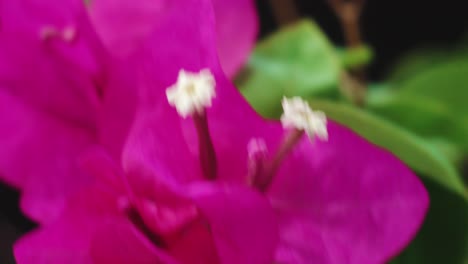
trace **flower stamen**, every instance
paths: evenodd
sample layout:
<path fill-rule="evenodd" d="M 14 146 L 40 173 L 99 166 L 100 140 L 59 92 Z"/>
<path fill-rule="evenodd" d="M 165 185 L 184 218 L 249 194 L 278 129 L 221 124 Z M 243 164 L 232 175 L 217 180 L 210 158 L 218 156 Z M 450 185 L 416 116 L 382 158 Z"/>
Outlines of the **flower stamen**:
<path fill-rule="evenodd" d="M 313 111 L 307 102 L 303 100 L 299 97 L 294 97 L 290 99 L 284 97 L 282 103 L 284 113 L 281 117 L 281 121 L 284 128 L 291 128 L 305 131 L 305 132 L 311 140 L 316 136 L 322 140 L 328 140 L 328 133 L 326 125 L 326 117 L 324 113 L 320 111 Z"/>
<path fill-rule="evenodd" d="M 206 113 L 202 112 L 203 113 L 198 113 L 193 116 L 194 121 L 198 136 L 199 144 L 199 153 L 201 164 L 202 170 L 204 173 L 205 177 L 211 180 L 215 179 L 217 174 L 217 163 L 215 150 L 211 138 L 208 125 Z"/>
<path fill-rule="evenodd" d="M 264 140 L 260 138 L 252 138 L 248 143 L 247 147 L 248 155 L 248 175 L 247 177 L 248 185 L 253 186 L 258 186 L 259 176 L 263 174 L 265 168 L 264 167 L 266 159 L 267 159 L 268 151 L 266 144 Z"/>
<path fill-rule="evenodd" d="M 180 116 L 184 118 L 195 114 L 204 112 L 204 109 L 211 106 L 212 100 L 215 96 L 215 80 L 210 70 L 208 69 L 204 69 L 197 73 L 188 72 L 182 69 L 179 73 L 178 78 L 176 83 L 168 88 L 166 92 L 166 95 L 170 105 L 175 107 Z"/>
<path fill-rule="evenodd" d="M 184 118 L 192 116 L 197 131 L 199 143 L 199 153 L 202 171 L 207 179 L 215 179 L 217 172 L 217 165 L 215 149 L 211 139 L 206 112 L 205 109 L 211 106 L 212 100 L 215 96 L 215 81 L 214 77 L 209 69 L 204 69 L 197 73 L 188 72 L 182 69 L 179 73 L 177 82 L 166 90 L 166 94 L 169 104 L 175 107 L 180 116 Z"/>
<path fill-rule="evenodd" d="M 303 135 L 306 133 L 310 140 L 316 136 L 321 140 L 328 140 L 328 133 L 326 125 L 326 117 L 324 113 L 319 111 L 313 111 L 307 103 L 297 96 L 291 99 L 283 98 L 282 105 L 283 105 L 284 113 L 280 118 L 284 128 L 290 128 L 291 130 L 285 136 L 280 146 L 272 158 L 264 163 L 264 173 L 257 175 L 255 185 L 260 191 L 264 191 L 271 185 L 272 181 L 282 162 L 300 141 Z"/>
<path fill-rule="evenodd" d="M 293 149 L 300 140 L 304 134 L 304 130 L 294 129 L 287 134 L 283 140 L 279 148 L 274 155 L 272 159 L 266 161 L 264 165 L 264 172 L 257 180 L 255 186 L 261 191 L 265 191 L 271 184 L 273 180 L 274 176 L 279 168 L 282 162 Z"/>

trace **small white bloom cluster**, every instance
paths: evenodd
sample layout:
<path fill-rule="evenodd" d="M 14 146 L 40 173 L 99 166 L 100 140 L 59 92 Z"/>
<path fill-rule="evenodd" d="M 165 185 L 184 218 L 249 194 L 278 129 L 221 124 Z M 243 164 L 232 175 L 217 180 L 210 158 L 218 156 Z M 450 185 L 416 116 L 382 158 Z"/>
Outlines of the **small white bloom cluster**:
<path fill-rule="evenodd" d="M 209 69 L 204 69 L 197 73 L 188 72 L 183 69 L 179 71 L 177 82 L 166 90 L 166 94 L 169 104 L 175 107 L 180 116 L 184 118 L 197 112 L 200 113 L 206 108 L 211 106 L 212 100 L 215 96 L 215 85 L 216 85 L 214 77 Z"/>
<path fill-rule="evenodd" d="M 304 130 L 307 135 L 312 138 L 316 135 L 319 139 L 324 140 L 328 140 L 328 133 L 326 124 L 327 122 L 326 117 L 324 113 L 320 111 L 313 111 L 307 102 L 298 97 L 291 98 L 283 98 L 282 103 L 283 108 L 284 112 L 281 118 L 282 125 L 286 128 L 295 128 L 300 130 Z"/>

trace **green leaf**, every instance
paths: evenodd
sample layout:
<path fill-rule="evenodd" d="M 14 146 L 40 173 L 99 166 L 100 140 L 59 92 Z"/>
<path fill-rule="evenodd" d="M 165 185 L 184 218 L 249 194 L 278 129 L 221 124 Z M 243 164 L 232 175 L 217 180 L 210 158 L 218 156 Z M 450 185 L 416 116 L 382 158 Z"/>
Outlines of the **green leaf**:
<path fill-rule="evenodd" d="M 416 75 L 437 65 L 448 61 L 452 59 L 460 56 L 464 56 L 468 55 L 463 51 L 451 52 L 447 52 L 447 49 L 427 48 L 425 49 L 420 49 L 411 52 L 402 57 L 393 68 L 387 78 L 387 81 L 398 82 L 406 80 L 411 78 Z"/>
<path fill-rule="evenodd" d="M 459 146 L 448 140 L 444 138 L 428 138 L 427 140 L 436 148 L 438 149 L 440 153 L 446 157 L 449 161 L 457 167 L 460 167 L 462 164 L 464 156 L 464 152 Z"/>
<path fill-rule="evenodd" d="M 314 100 L 309 102 L 313 108 L 323 110 L 331 118 L 345 125 L 372 142 L 391 151 L 408 165 L 421 174 L 421 178 L 429 192 L 431 202 L 429 211 L 424 224 L 416 238 L 404 252 L 392 263 L 405 264 L 422 263 L 426 264 L 431 263 L 437 264 L 441 263 L 462 264 L 466 257 L 468 245 L 468 204 L 467 195 L 464 189 L 463 184 L 456 171 L 449 161 L 444 158 L 433 145 L 403 129 L 362 110 L 349 105 L 342 104 L 321 100 Z"/>
<path fill-rule="evenodd" d="M 468 106 L 467 102 L 468 94 L 468 49 L 464 47 L 449 51 L 435 50 L 427 50 L 413 53 L 401 62 L 392 75 L 390 85 L 380 89 L 370 90 L 367 99 L 367 107 L 372 111 L 425 138 L 438 138 L 454 145 L 457 149 L 461 149 L 464 153 L 458 153 L 453 161 L 457 162 L 459 156 L 468 154 Z"/>
<path fill-rule="evenodd" d="M 463 197 L 467 197 L 461 180 L 455 169 L 447 159 L 438 152 L 437 148 L 415 135 L 403 129 L 377 117 L 352 106 L 323 100 L 314 100 L 310 102 L 313 108 L 322 110 L 331 118 L 336 121 L 345 125 L 375 144 L 385 148 L 392 152 L 408 165 L 417 171 L 426 175 L 436 182 L 442 185 L 451 191 L 460 195 Z"/>
<path fill-rule="evenodd" d="M 468 122 L 463 119 L 459 114 L 454 113 L 450 106 L 434 98 L 427 97 L 402 91 L 393 91 L 389 89 L 370 90 L 367 99 L 367 107 L 376 113 L 400 125 L 425 138 L 443 138 L 453 143 L 458 145 L 468 153 Z"/>
<path fill-rule="evenodd" d="M 286 27 L 260 43 L 255 49 L 249 61 L 246 72 L 238 85 L 244 95 L 256 104 L 258 111 L 267 116 L 271 116 L 279 111 L 280 101 L 283 96 L 291 96 L 332 95 L 337 92 L 338 81 L 341 68 L 341 64 L 334 48 L 320 29 L 312 20 L 304 20 Z"/>
<path fill-rule="evenodd" d="M 418 74 L 440 64 L 449 62 L 455 59 L 468 58 L 468 38 L 459 43 L 451 46 L 438 46 L 418 48 L 418 49 L 411 51 L 404 55 L 392 68 L 387 78 L 387 81 L 396 82 L 402 81 L 409 79 Z"/>
<path fill-rule="evenodd" d="M 407 96 L 416 95 L 422 98 L 438 102 L 445 105 L 454 115 L 459 116 L 463 115 L 467 121 L 468 107 L 467 101 L 468 95 L 468 57 L 451 60 L 437 65 L 416 75 L 397 86 L 402 96 Z"/>
<path fill-rule="evenodd" d="M 359 68 L 368 64 L 372 61 L 374 55 L 373 51 L 370 46 L 364 45 L 359 45 L 361 46 L 350 48 L 337 48 L 337 54 L 339 57 L 344 68 L 349 69 Z"/>

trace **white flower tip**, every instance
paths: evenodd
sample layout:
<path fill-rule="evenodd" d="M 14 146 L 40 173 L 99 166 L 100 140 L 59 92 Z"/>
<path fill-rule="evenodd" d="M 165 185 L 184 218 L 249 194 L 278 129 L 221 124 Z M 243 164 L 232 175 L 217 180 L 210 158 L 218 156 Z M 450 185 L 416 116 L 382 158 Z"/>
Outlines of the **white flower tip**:
<path fill-rule="evenodd" d="M 76 38 L 77 34 L 77 30 L 76 28 L 72 26 L 68 26 L 66 27 L 62 30 L 60 30 L 53 26 L 45 26 L 41 28 L 40 33 L 40 38 L 43 40 L 49 40 L 49 39 L 58 37 L 65 41 L 66 42 L 71 42 Z"/>
<path fill-rule="evenodd" d="M 67 26 L 69 27 L 64 28 L 62 32 L 62 37 L 65 41 L 69 42 L 73 41 L 76 37 L 77 36 L 77 32 L 76 28 L 72 26 Z"/>
<path fill-rule="evenodd" d="M 293 128 L 305 131 L 307 135 L 311 138 L 315 136 L 322 140 L 328 140 L 327 121 L 325 114 L 321 111 L 313 111 L 310 107 L 308 103 L 302 99 L 298 97 L 289 98 L 283 97 L 282 104 L 284 112 L 281 118 L 282 125 L 286 128 Z"/>
<path fill-rule="evenodd" d="M 260 138 L 251 138 L 248 143 L 247 146 L 248 155 L 249 159 L 254 159 L 255 157 L 262 156 L 266 156 L 266 154 L 268 151 L 266 143 L 264 139 Z"/>
<path fill-rule="evenodd" d="M 247 159 L 248 168 L 247 185 L 253 186 L 263 172 L 265 162 L 267 158 L 268 154 L 268 149 L 265 140 L 262 138 L 251 138 L 247 144 L 248 160 Z"/>
<path fill-rule="evenodd" d="M 210 70 L 208 69 L 203 69 L 198 73 L 188 72 L 182 69 L 180 69 L 177 81 L 173 86 L 167 87 L 166 94 L 169 104 L 175 107 L 178 113 L 184 118 L 198 112 L 203 112 L 204 109 L 211 106 L 212 100 L 215 96 L 215 79 Z"/>

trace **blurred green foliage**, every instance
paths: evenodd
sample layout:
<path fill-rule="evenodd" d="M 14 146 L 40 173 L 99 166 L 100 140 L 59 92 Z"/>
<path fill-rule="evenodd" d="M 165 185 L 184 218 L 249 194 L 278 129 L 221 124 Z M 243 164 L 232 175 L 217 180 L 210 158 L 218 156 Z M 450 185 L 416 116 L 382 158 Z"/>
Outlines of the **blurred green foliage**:
<path fill-rule="evenodd" d="M 462 48 L 448 52 L 432 50 L 411 54 L 398 63 L 386 82 L 369 86 L 365 107 L 361 108 L 346 103 L 340 94 L 341 72 L 368 64 L 373 57 L 372 50 L 367 46 L 351 49 L 335 48 L 316 24 L 308 19 L 285 28 L 258 44 L 247 66 L 247 72 L 237 84 L 242 93 L 259 113 L 269 118 L 278 118 L 281 112 L 281 97 L 286 96 L 301 96 L 310 102 L 312 108 L 323 110 L 332 119 L 345 125 L 375 144 L 387 149 L 395 154 L 419 175 L 425 184 L 430 194 L 431 206 L 424 225 L 413 242 L 400 256 L 395 259 L 393 263 L 466 263 L 468 251 L 468 195 L 457 167 L 467 158 L 468 149 L 468 49 Z"/>
<path fill-rule="evenodd" d="M 256 109 L 265 116 L 273 117 L 282 110 L 277 106 L 283 95 L 289 96 L 296 95 L 300 96 L 325 95 L 332 96 L 337 93 L 336 89 L 341 68 L 339 57 L 333 47 L 316 23 L 307 20 L 286 28 L 257 45 L 248 63 L 246 76 L 240 85 L 245 96 L 255 103 Z"/>
<path fill-rule="evenodd" d="M 462 182 L 455 169 L 446 158 L 434 147 L 415 135 L 377 116 L 347 104 L 321 100 L 311 100 L 310 104 L 312 108 L 319 109 L 325 112 L 327 116 L 353 130 L 373 143 L 389 150 L 415 170 L 422 173 L 449 190 L 463 197 L 467 197 Z"/>
<path fill-rule="evenodd" d="M 340 59 L 342 66 L 346 69 L 352 69 L 361 67 L 366 65 L 370 63 L 373 59 L 374 55 L 373 51 L 370 46 L 366 45 L 361 45 L 361 46 L 349 48 L 336 48 L 336 52 Z"/>
<path fill-rule="evenodd" d="M 416 70 L 417 74 L 389 82 L 391 86 L 385 91 L 376 90 L 371 92 L 368 98 L 368 105 L 371 110 L 383 116 L 426 138 L 442 138 L 462 149 L 464 153 L 468 153 L 468 53 L 466 57 L 458 56 L 448 60 L 435 62 L 422 69 Z M 402 66 L 406 67 L 407 63 Z"/>

